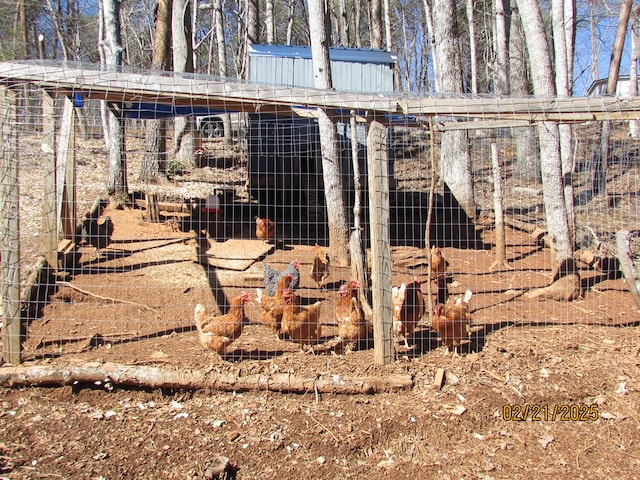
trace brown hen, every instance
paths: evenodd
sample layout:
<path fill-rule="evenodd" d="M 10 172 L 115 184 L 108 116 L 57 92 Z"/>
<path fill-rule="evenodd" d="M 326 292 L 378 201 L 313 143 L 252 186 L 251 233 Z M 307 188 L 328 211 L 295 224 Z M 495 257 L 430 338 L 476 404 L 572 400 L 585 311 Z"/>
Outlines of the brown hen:
<path fill-rule="evenodd" d="M 459 297 L 455 301 L 444 304 L 439 303 L 434 308 L 432 323 L 432 327 L 438 334 L 444 345 L 446 345 L 448 351 L 460 345 L 461 341 L 470 336 L 470 327 L 471 317 L 469 311 L 469 304 L 472 294 L 471 290 L 466 290 L 464 297 Z"/>
<path fill-rule="evenodd" d="M 339 298 L 336 308 L 336 317 L 338 325 L 338 335 L 342 343 L 347 342 L 347 352 L 353 348 L 352 342 L 357 342 L 366 338 L 370 338 L 373 332 L 373 326 L 366 318 L 359 297 L 359 282 L 353 279 L 351 282 L 343 284 L 338 291 Z"/>
<path fill-rule="evenodd" d="M 316 253 L 313 261 L 312 266 L 310 273 L 311 278 L 318 284 L 319 288 L 324 289 L 324 280 L 329 276 L 330 272 L 329 265 L 330 267 L 330 258 L 318 244 L 316 244 L 315 249 Z"/>
<path fill-rule="evenodd" d="M 418 322 L 420 321 L 425 312 L 424 298 L 421 289 L 421 281 L 416 275 L 411 283 L 405 285 L 404 283 L 398 288 L 394 287 L 392 295 L 393 317 L 393 335 L 404 337 L 405 346 L 409 348 L 407 339 L 412 335 Z"/>
<path fill-rule="evenodd" d="M 277 282 L 275 295 L 272 297 L 263 295 L 261 289 L 256 289 L 256 299 L 261 305 L 260 323 L 270 328 L 280 340 L 280 333 L 284 306 L 285 304 L 283 296 L 284 291 L 290 287 L 293 277 L 291 274 L 285 274 Z"/>
<path fill-rule="evenodd" d="M 301 345 L 301 347 L 310 346 L 315 343 L 321 336 L 321 327 L 319 311 L 320 301 L 308 306 L 304 306 L 300 305 L 300 297 L 289 289 L 286 289 L 283 294 L 285 302 L 283 313 L 281 328 L 282 332 L 287 334 L 292 341 Z"/>
<path fill-rule="evenodd" d="M 250 301 L 250 295 L 246 292 L 242 292 L 242 294 L 232 299 L 231 304 L 227 313 L 223 315 L 215 316 L 208 315 L 206 308 L 203 304 L 197 304 L 195 308 L 194 317 L 196 327 L 198 331 L 199 339 L 202 346 L 221 355 L 225 353 L 228 346 L 241 335 L 246 319 L 244 311 L 244 305 Z"/>

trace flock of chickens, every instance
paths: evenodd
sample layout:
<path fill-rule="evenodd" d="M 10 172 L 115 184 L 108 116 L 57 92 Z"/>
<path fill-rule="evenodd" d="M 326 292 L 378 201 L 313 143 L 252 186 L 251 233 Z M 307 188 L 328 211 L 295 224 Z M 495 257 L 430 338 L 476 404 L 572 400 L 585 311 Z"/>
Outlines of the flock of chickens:
<path fill-rule="evenodd" d="M 300 345 L 302 351 L 309 349 L 322 338 L 322 323 L 320 317 L 320 301 L 307 305 L 302 304 L 300 296 L 295 292 L 300 284 L 300 262 L 296 258 L 282 272 L 264 263 L 264 290 L 256 288 L 256 299 L 260 307 L 259 322 L 269 328 L 279 340 L 289 340 Z M 438 288 L 437 300 L 434 308 L 431 326 L 438 334 L 448 351 L 459 346 L 461 341 L 469 337 L 471 320 L 469 306 L 472 293 L 468 289 L 463 296 L 452 301 L 447 298 L 446 274 L 447 262 L 439 247 L 432 247 L 430 267 Z M 249 323 L 244 307 L 251 301 L 249 293 L 244 291 L 233 299 L 226 314 L 216 316 L 208 315 L 204 305 L 199 304 L 195 306 L 194 318 L 201 345 L 221 355 L 225 353 L 228 346 L 241 335 L 245 325 Z M 339 344 L 349 353 L 359 341 L 373 338 L 373 323 L 366 317 L 360 298 L 360 284 L 356 279 L 341 285 L 337 293 L 335 315 L 338 327 Z M 409 348 L 408 341 L 425 312 L 425 300 L 422 292 L 420 279 L 416 275 L 412 282 L 394 287 L 392 292 L 393 320 L 392 330 L 395 337 L 404 339 L 405 346 Z M 315 254 L 309 273 L 320 289 L 324 289 L 324 282 L 330 274 L 330 258 L 321 246 L 315 245 Z M 256 218 L 256 236 L 268 242 L 274 237 L 274 229 L 271 220 Z"/>

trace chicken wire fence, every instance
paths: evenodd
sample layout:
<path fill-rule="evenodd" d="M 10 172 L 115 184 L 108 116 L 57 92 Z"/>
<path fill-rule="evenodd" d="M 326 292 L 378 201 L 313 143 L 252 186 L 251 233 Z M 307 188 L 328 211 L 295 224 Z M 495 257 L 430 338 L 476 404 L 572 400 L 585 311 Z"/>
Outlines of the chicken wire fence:
<path fill-rule="evenodd" d="M 320 355 L 353 353 L 371 362 L 377 314 L 391 324 L 393 354 L 429 356 L 440 350 L 478 351 L 498 329 L 556 325 L 579 344 L 587 326 L 637 327 L 637 309 L 618 264 L 615 233 L 628 230 L 632 257 L 637 249 L 638 144 L 633 117 L 627 113 L 605 123 L 597 119 L 600 112 L 564 117 L 572 138 L 565 184 L 571 184 L 575 217 L 573 282 L 549 293 L 538 289 L 552 285 L 555 265 L 546 226 L 538 124 L 514 116 L 476 113 L 477 109 L 496 112 L 497 99 L 474 99 L 474 114 L 459 115 L 464 99 L 452 99 L 446 115 L 387 115 L 377 127 L 351 108 L 333 112 L 337 177 L 327 175 L 326 144 L 314 112 L 316 101 L 304 105 L 299 97 L 269 102 L 268 113 L 227 113 L 218 103 L 207 111 L 158 97 L 157 104 L 114 101 L 120 89 L 112 87 L 109 107 L 123 114 L 122 167 L 129 197 L 118 205 L 107 202 L 107 187 L 113 171 L 102 128 L 100 99 L 108 85 L 74 91 L 45 84 L 54 98 L 47 103 L 46 89 L 31 82 L 13 82 L 3 98 L 3 245 L 3 346 L 7 346 L 9 312 L 20 310 L 21 361 L 81 355 L 125 362 L 177 360 L 196 364 L 209 363 L 215 350 L 228 360 L 263 360 L 308 350 Z M 160 119 L 166 134 L 157 180 L 147 181 L 155 131 L 149 126 Z M 504 217 L 504 259 L 496 247 L 499 218 Z M 343 252 L 329 241 L 337 231 L 350 236 Z M 412 286 L 417 280 L 422 306 L 400 309 L 401 301 L 416 303 Z M 265 273 L 265 267 L 293 274 L 288 289 L 281 275 Z M 431 247 L 442 254 L 445 267 L 438 271 Z M 245 321 L 238 323 L 237 305 L 243 305 Z M 186 133 L 175 134 L 179 122 L 187 122 Z M 20 297 L 10 295 L 19 277 Z M 414 100 L 429 109 L 432 98 Z M 459 171 L 467 154 L 469 172 Z M 190 115 L 174 117 L 184 106 Z M 331 222 L 344 219 L 343 230 Z M 136 83 L 125 87 L 135 93 Z M 629 329 L 628 342 L 636 335 Z"/>

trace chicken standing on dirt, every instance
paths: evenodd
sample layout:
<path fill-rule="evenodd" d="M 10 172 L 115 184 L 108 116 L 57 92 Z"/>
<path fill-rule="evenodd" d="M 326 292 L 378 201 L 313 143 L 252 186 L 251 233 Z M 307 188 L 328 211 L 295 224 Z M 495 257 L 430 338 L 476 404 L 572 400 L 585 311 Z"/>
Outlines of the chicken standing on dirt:
<path fill-rule="evenodd" d="M 435 279 L 437 287 L 437 303 L 446 303 L 448 295 L 446 280 L 446 273 L 448 262 L 443 255 L 440 247 L 432 246 L 431 249 L 431 255 L 430 266 L 432 279 Z"/>
<path fill-rule="evenodd" d="M 342 284 L 338 292 L 339 297 L 336 309 L 336 317 L 338 325 L 338 336 L 343 345 L 347 341 L 346 350 L 349 353 L 353 348 L 353 344 L 363 339 L 370 338 L 373 332 L 373 326 L 366 318 L 359 297 L 359 282 L 353 279 L 351 282 Z"/>
<path fill-rule="evenodd" d="M 283 294 L 285 302 L 282 320 L 281 331 L 289 336 L 290 340 L 301 345 L 302 350 L 306 346 L 312 346 L 321 336 L 321 327 L 319 307 L 321 302 L 319 301 L 311 305 L 305 306 L 300 305 L 300 297 L 289 289 L 286 289 Z"/>
<path fill-rule="evenodd" d="M 469 311 L 469 302 L 472 296 L 472 292 L 468 289 L 463 297 L 459 297 L 455 301 L 444 304 L 439 303 L 434 308 L 432 323 L 432 327 L 437 333 L 447 348 L 446 352 L 458 346 L 462 340 L 470 337 L 470 327 L 471 317 Z"/>
<path fill-rule="evenodd" d="M 231 304 L 227 313 L 223 315 L 215 316 L 208 315 L 206 308 L 203 304 L 197 304 L 195 308 L 194 317 L 196 327 L 198 331 L 199 339 L 202 346 L 221 355 L 225 353 L 228 346 L 241 335 L 246 319 L 244 309 L 244 305 L 250 301 L 250 295 L 246 292 L 242 292 L 242 294 L 232 299 Z"/>
<path fill-rule="evenodd" d="M 257 216 L 255 217 L 256 229 L 256 238 L 263 240 L 267 243 L 273 239 L 275 235 L 275 223 L 273 220 L 266 218 L 261 218 Z"/>
<path fill-rule="evenodd" d="M 264 263 L 264 282 L 266 294 L 272 297 L 276 294 L 278 281 L 284 276 L 288 274 L 293 277 L 289 286 L 291 290 L 295 290 L 299 287 L 300 279 L 299 265 L 300 263 L 298 259 L 296 259 L 289 263 L 286 269 L 282 272 L 276 269 L 271 267 L 268 263 Z"/>
<path fill-rule="evenodd" d="M 392 314 L 393 322 L 393 335 L 404 337 L 405 346 L 409 349 L 408 339 L 413 333 L 417 324 L 421 319 L 425 312 L 424 298 L 421 289 L 421 281 L 416 275 L 411 283 L 407 284 L 403 284 L 399 287 L 394 287 L 392 293 L 392 304 L 393 310 Z"/>
<path fill-rule="evenodd" d="M 316 253 L 313 261 L 312 266 L 310 273 L 311 278 L 318 284 L 319 288 L 324 289 L 324 280 L 329 277 L 330 271 L 330 258 L 318 244 L 316 244 L 315 249 Z"/>
<path fill-rule="evenodd" d="M 284 306 L 285 302 L 283 296 L 285 290 L 290 288 L 292 281 L 292 274 L 284 274 L 278 281 L 275 296 L 271 297 L 262 295 L 262 291 L 256 288 L 256 301 L 261 304 L 260 323 L 270 328 L 275 333 L 277 338 L 280 339 L 280 335 Z"/>

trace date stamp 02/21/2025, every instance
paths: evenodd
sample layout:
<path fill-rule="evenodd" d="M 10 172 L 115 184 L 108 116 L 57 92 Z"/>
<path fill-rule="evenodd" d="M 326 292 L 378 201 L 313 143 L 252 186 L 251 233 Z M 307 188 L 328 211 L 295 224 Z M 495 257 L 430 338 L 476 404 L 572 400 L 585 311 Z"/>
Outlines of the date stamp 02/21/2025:
<path fill-rule="evenodd" d="M 502 408 L 502 419 L 505 421 L 524 421 L 528 420 L 535 421 L 563 421 L 572 422 L 595 421 L 599 419 L 599 412 L 597 404 L 551 404 L 547 405 L 543 404 L 505 404 Z"/>

